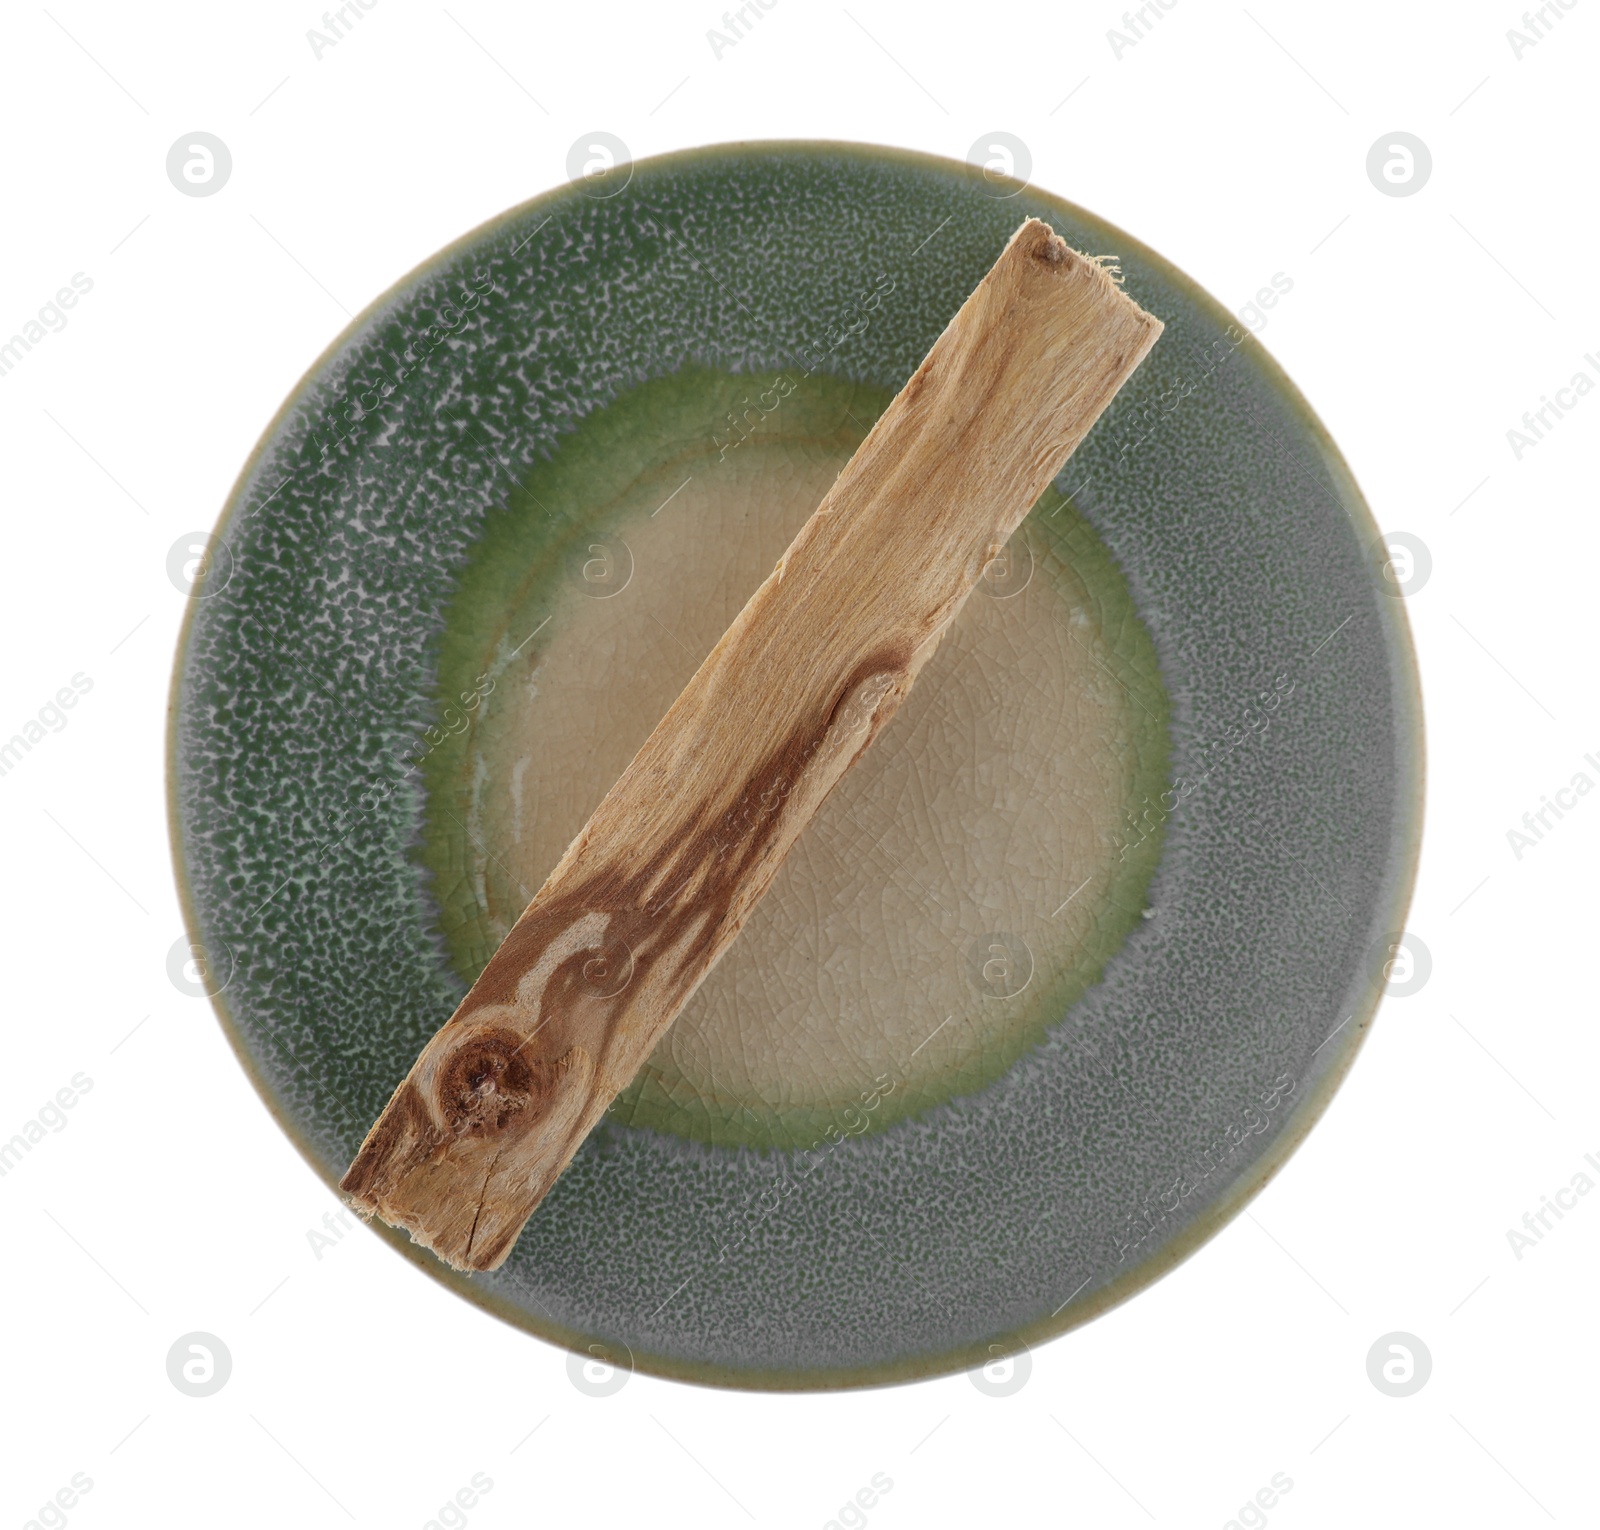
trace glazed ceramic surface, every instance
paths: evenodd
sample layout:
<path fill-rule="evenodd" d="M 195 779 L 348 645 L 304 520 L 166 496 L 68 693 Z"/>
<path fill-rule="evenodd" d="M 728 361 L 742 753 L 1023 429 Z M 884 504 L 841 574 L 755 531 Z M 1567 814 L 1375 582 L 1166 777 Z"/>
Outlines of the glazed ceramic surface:
<path fill-rule="evenodd" d="M 1118 258 L 1128 292 L 1167 324 L 1164 336 L 974 594 L 891 729 L 829 800 L 743 934 L 540 1208 L 501 1270 L 468 1280 L 390 1235 L 435 1276 L 524 1329 L 669 1376 L 759 1389 L 875 1384 L 967 1367 L 1080 1323 L 1163 1272 L 1237 1211 L 1308 1130 L 1361 1043 L 1409 893 L 1420 817 L 1421 741 L 1413 657 L 1399 602 L 1384 591 L 1373 522 L 1333 445 L 1287 379 L 1226 312 L 1158 256 L 1067 202 L 933 158 L 845 145 L 773 143 L 673 155 L 531 201 L 452 246 L 380 299 L 319 361 L 271 425 L 225 511 L 176 661 L 170 770 L 174 844 L 193 940 L 205 950 L 223 1023 L 272 1110 L 329 1183 L 558 855 L 1025 215 L 1041 216 L 1078 249 Z"/>

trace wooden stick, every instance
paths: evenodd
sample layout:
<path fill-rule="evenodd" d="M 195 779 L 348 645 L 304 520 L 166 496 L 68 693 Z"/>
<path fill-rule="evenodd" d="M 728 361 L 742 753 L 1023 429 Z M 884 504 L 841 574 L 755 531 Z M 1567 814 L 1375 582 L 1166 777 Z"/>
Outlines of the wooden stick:
<path fill-rule="evenodd" d="M 430 1041 L 371 1131 L 340 1186 L 359 1212 L 378 1215 L 462 1270 L 492 1270 L 504 1260 L 526 1220 L 736 934 L 819 804 L 885 725 L 984 570 L 1159 335 L 1162 325 L 1127 297 L 1100 263 L 1075 253 L 1040 220 L 1026 220 L 865 439 L 767 580 L 753 595 L 571 845 L 446 1025 Z"/>

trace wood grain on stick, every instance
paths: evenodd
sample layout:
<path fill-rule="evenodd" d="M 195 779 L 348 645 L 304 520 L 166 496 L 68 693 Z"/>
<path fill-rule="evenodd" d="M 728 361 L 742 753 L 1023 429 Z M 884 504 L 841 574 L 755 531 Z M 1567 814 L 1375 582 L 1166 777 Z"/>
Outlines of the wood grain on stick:
<path fill-rule="evenodd" d="M 526 1220 L 736 934 L 818 805 L 886 724 L 984 570 L 1160 334 L 1162 325 L 1127 297 L 1102 265 L 1073 251 L 1040 220 L 1026 220 L 861 445 L 766 581 L 758 588 L 585 825 L 446 1025 L 427 1043 L 340 1183 L 355 1208 L 397 1226 L 457 1268 L 489 1271 L 503 1262 Z"/>

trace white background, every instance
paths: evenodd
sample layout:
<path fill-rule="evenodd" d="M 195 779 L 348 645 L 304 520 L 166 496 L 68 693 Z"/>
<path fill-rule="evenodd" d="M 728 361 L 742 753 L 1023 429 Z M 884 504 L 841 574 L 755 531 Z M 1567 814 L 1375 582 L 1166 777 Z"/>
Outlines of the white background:
<path fill-rule="evenodd" d="M 77 672 L 94 688 L 0 783 L 7 1011 L 0 1137 L 19 1129 L 78 1071 L 94 1086 L 0 1185 L 7 1248 L 0 1394 L 1 1526 L 22 1526 L 79 1471 L 94 1483 L 64 1518 L 88 1526 L 422 1526 L 479 1471 L 494 1483 L 464 1518 L 475 1530 L 594 1519 L 674 1526 L 822 1526 L 877 1472 L 894 1483 L 865 1518 L 873 1528 L 992 1523 L 1223 1526 L 1279 1471 L 1294 1486 L 1258 1517 L 1273 1526 L 1592 1524 L 1600 1193 L 1583 1199 L 1519 1260 L 1506 1233 L 1599 1155 L 1593 882 L 1600 794 L 1585 798 L 1519 860 L 1506 833 L 1600 754 L 1595 685 L 1595 394 L 1517 460 L 1506 432 L 1581 369 L 1600 380 L 1594 208 L 1597 6 L 1581 0 L 1517 58 L 1518 4 L 1175 5 L 1117 57 L 1117 0 L 1070 8 L 780 0 L 720 59 L 707 39 L 719 1 L 538 8 L 459 0 L 451 8 L 384 0 L 317 59 L 312 5 L 53 4 L 12 10 L 3 26 L 1 339 L 82 271 L 94 290 L 0 382 L 4 523 L 0 737 L 22 727 Z M 607 1399 L 574 1388 L 565 1356 L 445 1293 L 361 1227 L 315 1258 L 306 1235 L 336 1203 L 269 1119 L 204 1003 L 176 993 L 165 960 L 180 931 L 162 797 L 167 678 L 185 600 L 165 574 L 173 541 L 212 524 L 241 464 L 283 396 L 350 316 L 434 249 L 564 177 L 569 146 L 595 129 L 618 134 L 636 156 L 733 138 L 826 137 L 904 145 L 961 159 L 982 135 L 1010 131 L 1031 147 L 1035 180 L 1140 236 L 1236 309 L 1280 271 L 1294 283 L 1261 332 L 1344 450 L 1383 527 L 1426 542 L 1433 574 L 1408 600 L 1427 700 L 1430 775 L 1425 853 L 1410 922 L 1435 964 L 1420 993 L 1392 999 L 1323 1123 L 1249 1211 L 1166 1279 L 1104 1318 L 1037 1351 L 1023 1389 L 991 1399 L 965 1376 L 857 1394 L 746 1396 L 636 1377 Z M 216 197 L 181 197 L 164 174 L 169 145 L 196 129 L 224 139 L 235 169 Z M 221 1336 L 234 1358 L 228 1385 L 199 1400 L 168 1383 L 167 1348 L 191 1329 Z M 1426 141 L 1434 172 L 1415 196 L 1381 196 L 1364 171 L 1370 145 L 1396 129 Z M 1427 1386 L 1396 1400 L 1368 1381 L 1367 1350 L 1392 1329 L 1421 1337 L 1434 1359 Z"/>

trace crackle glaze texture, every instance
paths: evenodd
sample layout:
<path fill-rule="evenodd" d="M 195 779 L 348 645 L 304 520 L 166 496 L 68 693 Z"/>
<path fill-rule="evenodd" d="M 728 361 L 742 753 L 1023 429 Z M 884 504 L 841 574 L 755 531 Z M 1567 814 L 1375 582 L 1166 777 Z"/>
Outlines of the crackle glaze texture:
<path fill-rule="evenodd" d="M 963 1367 L 1083 1321 L 1165 1270 L 1230 1216 L 1308 1129 L 1358 1047 L 1379 992 L 1382 938 L 1404 918 L 1420 816 L 1421 747 L 1413 659 L 1398 602 L 1383 594 L 1367 551 L 1377 532 L 1339 455 L 1281 372 L 1219 307 L 1155 254 L 1071 205 L 1029 188 L 1012 195 L 949 161 L 847 145 L 730 146 L 643 163 L 613 196 L 563 188 L 471 234 L 388 293 L 322 358 L 267 432 L 218 527 L 226 549 L 197 593 L 175 672 L 170 775 L 175 847 L 192 935 L 228 982 L 215 1000 L 237 1049 L 286 1129 L 332 1184 L 401 1077 L 464 993 L 462 943 L 447 938 L 440 910 L 463 905 L 425 853 L 439 838 L 428 761 L 444 737 L 440 666 L 451 602 L 489 523 L 557 457 L 563 438 L 618 398 L 688 367 L 738 377 L 813 370 L 882 398 L 902 384 L 1025 215 L 1042 217 L 1078 249 L 1119 258 L 1128 292 L 1168 326 L 1156 348 L 1057 481 L 1057 490 L 1115 563 L 1160 670 L 1153 690 L 1170 744 L 1162 790 L 1132 801 L 1116 847 L 1153 863 L 1132 928 L 999 1075 L 874 1129 L 828 1124 L 809 1147 L 755 1146 L 609 1119 L 593 1133 L 498 1272 L 469 1280 L 412 1251 L 438 1278 L 515 1323 L 569 1345 L 601 1340 L 645 1370 L 723 1384 L 775 1388 L 883 1383 Z M 990 816 L 1003 838 L 1016 798 L 997 792 Z"/>

